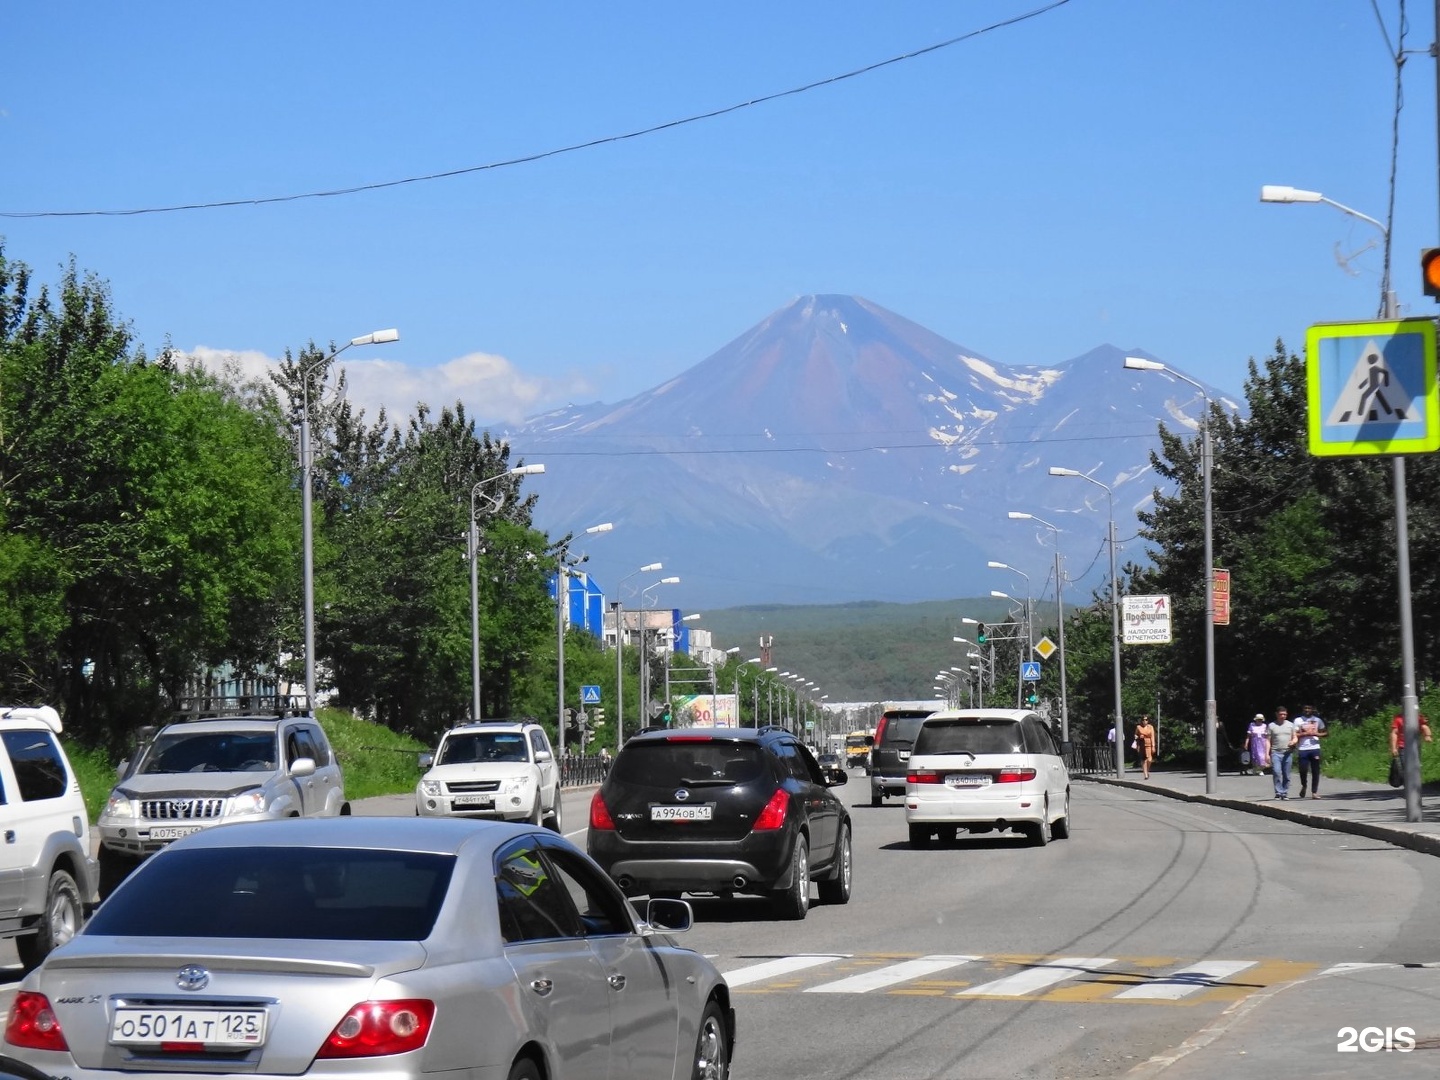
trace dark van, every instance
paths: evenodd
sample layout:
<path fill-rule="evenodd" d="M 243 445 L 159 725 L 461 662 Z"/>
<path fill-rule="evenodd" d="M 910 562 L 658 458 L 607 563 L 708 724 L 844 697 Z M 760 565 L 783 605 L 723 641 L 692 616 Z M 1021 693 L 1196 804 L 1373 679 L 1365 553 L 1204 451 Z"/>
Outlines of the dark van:
<path fill-rule="evenodd" d="M 905 796 L 907 764 L 917 735 L 924 720 L 934 710 L 923 708 L 888 707 L 882 713 L 876 726 L 870 761 L 871 805 L 875 807 L 881 806 L 886 796 L 893 795 L 901 797 Z"/>

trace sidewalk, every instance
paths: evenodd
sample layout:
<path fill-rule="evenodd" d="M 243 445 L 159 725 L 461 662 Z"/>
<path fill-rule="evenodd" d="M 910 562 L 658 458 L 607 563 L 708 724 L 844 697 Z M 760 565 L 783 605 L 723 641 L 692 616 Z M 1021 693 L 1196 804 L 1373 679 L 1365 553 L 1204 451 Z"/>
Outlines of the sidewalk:
<path fill-rule="evenodd" d="M 1127 767 L 1124 779 L 1098 775 L 1074 776 L 1073 780 L 1143 789 L 1181 800 L 1215 805 L 1385 841 L 1426 854 L 1440 856 L 1440 794 L 1421 792 L 1422 822 L 1405 822 L 1405 791 L 1376 783 L 1321 777 L 1320 799 L 1299 799 L 1297 778 L 1291 777 L 1291 797 L 1283 802 L 1274 799 L 1272 779 L 1267 775 L 1239 775 L 1232 773 L 1218 775 L 1214 793 L 1206 795 L 1204 772 L 1152 769 L 1149 781 L 1143 780 L 1138 769 Z"/>
<path fill-rule="evenodd" d="M 1431 954 L 1416 957 L 1419 963 L 1403 965 L 1342 965 L 1292 982 L 1276 984 L 1236 1002 L 1216 1020 L 1172 1052 L 1141 1063 L 1126 1073 L 1128 1080 L 1308 1080 L 1329 1078 L 1403 1080 L 1440 1075 L 1440 1035 L 1432 1008 L 1440 971 Z M 1422 822 L 1406 823 L 1404 791 L 1380 784 L 1321 777 L 1321 799 L 1298 799 L 1298 781 L 1292 776 L 1291 799 L 1277 802 L 1269 775 L 1220 774 L 1212 794 L 1206 795 L 1204 772 L 1152 769 L 1150 780 L 1142 780 L 1138 769 L 1126 768 L 1125 778 L 1077 775 L 1072 779 L 1148 791 L 1179 800 L 1209 804 L 1371 838 L 1430 855 L 1440 855 L 1440 792 L 1422 792 Z M 1341 1028 L 1412 1027 L 1416 1044 L 1413 1053 L 1367 1052 L 1343 1055 L 1338 1052 Z"/>

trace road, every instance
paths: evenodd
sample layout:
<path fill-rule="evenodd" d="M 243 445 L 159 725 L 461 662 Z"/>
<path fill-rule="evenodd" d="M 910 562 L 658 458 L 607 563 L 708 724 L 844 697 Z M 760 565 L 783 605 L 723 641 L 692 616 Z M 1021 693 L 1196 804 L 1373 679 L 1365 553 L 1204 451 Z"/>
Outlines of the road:
<path fill-rule="evenodd" d="M 860 773 L 839 792 L 852 809 L 856 874 L 853 900 L 844 907 L 814 906 L 803 923 L 774 922 L 763 899 L 692 898 L 697 924 L 681 941 L 711 957 L 732 982 L 739 1023 L 734 1079 L 873 1080 L 1158 1076 L 1171 1080 L 1436 1076 L 1439 1072 L 1440 1008 L 1440 969 L 1405 966 L 1440 962 L 1435 916 L 1427 900 L 1440 896 L 1440 860 L 1374 841 L 1222 808 L 1177 802 L 1152 793 L 1076 782 L 1072 838 L 1038 850 L 1011 838 L 978 837 L 919 852 L 909 848 L 899 801 L 873 809 Z M 1409 1053 L 1338 1049 L 1342 1027 L 1412 1028 L 1421 1047 Z M 569 791 L 565 806 L 568 836 L 582 846 L 590 791 Z M 360 804 L 359 813 L 414 813 L 408 796 Z"/>

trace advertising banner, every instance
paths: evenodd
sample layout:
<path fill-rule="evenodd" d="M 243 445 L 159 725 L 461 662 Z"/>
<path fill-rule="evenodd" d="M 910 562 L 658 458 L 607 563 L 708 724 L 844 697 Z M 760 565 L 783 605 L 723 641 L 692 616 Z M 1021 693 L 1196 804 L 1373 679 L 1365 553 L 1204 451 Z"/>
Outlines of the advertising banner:
<path fill-rule="evenodd" d="M 1122 639 L 1125 644 L 1168 644 L 1172 640 L 1170 598 L 1166 595 L 1122 596 Z"/>
<path fill-rule="evenodd" d="M 1212 568 L 1213 612 L 1213 624 L 1218 625 L 1230 625 L 1230 572 L 1226 569 Z"/>
<path fill-rule="evenodd" d="M 697 695 L 673 695 L 675 709 L 673 727 L 713 728 L 718 727 L 735 727 L 738 723 L 738 701 L 734 694 L 719 695 L 701 694 Z"/>

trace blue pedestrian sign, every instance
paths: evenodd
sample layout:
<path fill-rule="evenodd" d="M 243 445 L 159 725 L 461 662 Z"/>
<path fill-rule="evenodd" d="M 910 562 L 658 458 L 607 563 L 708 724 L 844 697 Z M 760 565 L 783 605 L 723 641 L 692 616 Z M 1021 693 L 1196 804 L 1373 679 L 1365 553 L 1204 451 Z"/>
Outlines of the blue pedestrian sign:
<path fill-rule="evenodd" d="M 1362 456 L 1430 452 L 1440 448 L 1440 395 L 1437 391 L 1437 350 L 1435 322 L 1427 317 L 1376 322 L 1320 324 L 1308 328 L 1306 346 L 1309 452 L 1314 456 Z"/>
<path fill-rule="evenodd" d="M 581 690 L 581 701 L 583 705 L 597 704 L 601 704 L 601 687 L 597 685 L 582 685 Z"/>
<path fill-rule="evenodd" d="M 1041 663 L 1034 661 L 1026 661 L 1021 663 L 1021 677 L 1022 681 L 1039 681 L 1041 678 Z"/>

